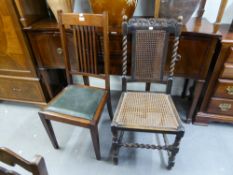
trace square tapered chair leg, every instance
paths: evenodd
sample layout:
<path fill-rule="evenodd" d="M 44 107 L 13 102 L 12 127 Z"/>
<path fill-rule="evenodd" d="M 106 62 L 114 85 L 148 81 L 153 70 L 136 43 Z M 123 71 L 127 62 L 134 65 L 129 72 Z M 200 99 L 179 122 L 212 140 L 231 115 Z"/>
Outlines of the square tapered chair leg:
<path fill-rule="evenodd" d="M 59 149 L 59 147 L 54 131 L 50 120 L 46 119 L 45 114 L 39 112 L 39 115 L 43 125 L 49 137 L 51 142 L 52 142 L 52 144 L 55 149 Z"/>
<path fill-rule="evenodd" d="M 91 126 L 90 129 L 91 136 L 92 140 L 95 153 L 97 161 L 98 160 L 102 159 L 101 158 L 100 148 L 99 137 L 98 126 Z"/>

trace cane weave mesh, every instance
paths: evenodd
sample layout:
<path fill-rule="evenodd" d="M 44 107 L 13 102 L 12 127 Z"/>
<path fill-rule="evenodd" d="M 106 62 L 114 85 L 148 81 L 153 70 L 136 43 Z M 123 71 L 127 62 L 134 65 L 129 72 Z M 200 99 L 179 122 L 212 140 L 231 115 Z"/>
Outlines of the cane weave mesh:
<path fill-rule="evenodd" d="M 156 80 L 161 81 L 163 77 L 163 64 L 165 60 L 165 55 L 164 55 L 167 43 L 166 36 L 166 32 L 161 30 L 137 30 L 134 37 L 135 42 L 134 44 L 135 50 L 135 54 L 133 59 L 135 59 L 133 65 L 134 63 L 134 69 L 133 76 L 135 80 L 144 80 L 142 81 L 151 80 Z"/>
<path fill-rule="evenodd" d="M 142 92 L 128 92 L 123 94 L 122 101 L 118 104 L 120 105 L 117 110 L 114 120 L 117 125 L 126 127 L 130 128 L 145 129 L 177 129 L 179 125 L 178 120 L 179 117 L 172 100 L 169 95 L 165 94 Z"/>

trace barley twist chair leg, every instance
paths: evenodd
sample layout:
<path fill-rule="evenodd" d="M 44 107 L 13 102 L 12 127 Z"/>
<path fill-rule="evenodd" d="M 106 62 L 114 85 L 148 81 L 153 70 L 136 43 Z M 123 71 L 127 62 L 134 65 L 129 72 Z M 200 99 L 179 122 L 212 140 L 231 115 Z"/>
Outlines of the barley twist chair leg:
<path fill-rule="evenodd" d="M 178 152 L 179 152 L 179 148 L 180 142 L 184 134 L 182 131 L 181 133 L 179 133 L 177 134 L 174 142 L 172 146 L 171 147 L 171 152 L 169 156 L 167 169 L 169 169 L 169 170 L 174 166 L 175 162 L 175 157 Z"/>
<path fill-rule="evenodd" d="M 39 114 L 40 118 L 49 137 L 51 142 L 52 142 L 52 144 L 55 149 L 59 149 L 59 146 L 57 141 L 56 138 L 52 125 L 50 120 L 46 119 L 44 114 L 40 113 Z"/>
<path fill-rule="evenodd" d="M 112 128 L 113 139 L 112 142 L 112 156 L 113 162 L 116 166 L 118 163 L 118 155 L 120 147 L 118 141 L 119 141 L 118 138 L 118 131 L 114 128 Z"/>
<path fill-rule="evenodd" d="M 100 150 L 99 135 L 98 130 L 98 126 L 91 126 L 90 131 L 92 139 L 93 144 L 96 157 L 97 160 L 100 160 L 101 158 Z"/>

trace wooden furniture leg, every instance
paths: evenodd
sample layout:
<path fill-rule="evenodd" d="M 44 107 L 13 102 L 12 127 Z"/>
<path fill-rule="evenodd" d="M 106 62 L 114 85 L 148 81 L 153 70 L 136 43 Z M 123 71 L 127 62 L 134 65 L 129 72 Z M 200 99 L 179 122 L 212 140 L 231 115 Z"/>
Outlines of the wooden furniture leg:
<path fill-rule="evenodd" d="M 191 107 L 188 114 L 186 122 L 189 123 L 191 122 L 195 111 L 197 105 L 201 94 L 202 88 L 203 90 L 204 82 L 206 81 L 202 80 L 197 80 L 195 87 L 194 94 L 194 96 Z"/>
<path fill-rule="evenodd" d="M 221 0 L 221 2 L 218 12 L 217 17 L 215 23 L 216 24 L 221 23 L 222 18 L 225 10 L 225 8 L 227 4 L 228 0 Z"/>
<path fill-rule="evenodd" d="M 146 91 L 150 91 L 151 83 L 146 83 L 145 91 L 146 89 Z"/>
<path fill-rule="evenodd" d="M 175 162 L 175 157 L 178 152 L 179 152 L 179 148 L 180 142 L 183 136 L 184 136 L 184 132 L 179 132 L 176 136 L 174 143 L 173 143 L 171 152 L 169 158 L 168 163 L 168 167 L 167 167 L 169 170 L 174 166 Z"/>
<path fill-rule="evenodd" d="M 44 82 L 46 88 L 48 92 L 49 98 L 53 98 L 54 94 L 53 93 L 50 85 L 48 84 L 50 83 L 49 80 L 49 76 L 47 70 L 40 68 L 40 73 L 42 77 L 42 79 Z"/>
<path fill-rule="evenodd" d="M 183 90 L 181 96 L 183 98 L 187 97 L 186 96 L 187 89 L 189 81 L 189 80 L 190 79 L 186 78 L 184 83 Z"/>
<path fill-rule="evenodd" d="M 107 107 L 110 119 L 112 120 L 113 118 L 113 114 L 111 100 L 111 94 L 109 90 L 109 96 L 107 102 Z"/>
<path fill-rule="evenodd" d="M 202 17 L 205 11 L 206 0 L 201 0 L 197 14 L 198 19 L 199 18 L 203 18 Z"/>
<path fill-rule="evenodd" d="M 89 86 L 90 84 L 89 77 L 87 76 L 83 76 L 83 79 L 84 85 Z"/>
<path fill-rule="evenodd" d="M 155 0 L 155 7 L 154 16 L 155 18 L 159 18 L 160 5 L 160 1 L 162 0 Z"/>
<path fill-rule="evenodd" d="M 118 163 L 118 156 L 120 148 L 119 141 L 122 137 L 123 135 L 123 134 L 122 132 L 120 138 L 118 138 L 118 130 L 113 127 L 111 128 L 112 130 L 113 139 L 112 142 L 112 156 L 114 165 L 117 165 Z"/>
<path fill-rule="evenodd" d="M 99 160 L 101 159 L 100 148 L 99 138 L 98 127 L 97 125 L 94 125 L 90 127 L 91 139 L 92 137 L 93 146 L 95 151 L 96 159 Z"/>
<path fill-rule="evenodd" d="M 52 144 L 55 149 L 59 149 L 59 146 L 57 141 L 56 138 L 54 131 L 52 127 L 51 121 L 45 118 L 44 114 L 40 113 L 39 114 L 40 118 L 49 137 L 51 142 L 52 142 Z"/>

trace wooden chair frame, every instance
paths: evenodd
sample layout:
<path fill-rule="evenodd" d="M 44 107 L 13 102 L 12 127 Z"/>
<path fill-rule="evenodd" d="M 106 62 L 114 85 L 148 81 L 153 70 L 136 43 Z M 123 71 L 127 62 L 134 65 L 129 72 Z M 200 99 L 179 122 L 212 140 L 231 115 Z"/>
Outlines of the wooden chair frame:
<path fill-rule="evenodd" d="M 224 13 L 228 0 L 221 0 L 221 1 L 217 15 L 215 22 L 215 24 L 217 24 L 221 23 L 222 18 L 224 14 Z M 207 0 L 201 0 L 199 5 L 197 13 L 197 17 L 200 18 L 202 17 L 205 11 L 205 7 Z M 154 17 L 158 18 L 159 16 L 160 6 L 161 0 L 155 0 Z"/>
<path fill-rule="evenodd" d="M 47 169 L 45 163 L 44 158 L 38 155 L 35 156 L 33 160 L 34 161 L 28 161 L 24 159 L 15 153 L 8 149 L 3 147 L 1 147 L 0 150 L 0 161 L 10 166 L 13 166 L 18 165 L 26 170 L 30 172 L 34 175 L 48 175 Z M 0 174 L 15 175 L 19 175 L 18 173 L 12 170 L 9 170 L 5 168 L 1 167 L 0 168 Z"/>
<path fill-rule="evenodd" d="M 120 147 L 135 148 L 143 148 L 150 149 L 167 150 L 169 159 L 167 168 L 170 169 L 174 166 L 175 162 L 175 157 L 179 150 L 179 145 L 182 138 L 184 134 L 184 129 L 179 118 L 177 118 L 178 125 L 178 129 L 157 128 L 153 129 L 149 128 L 143 128 L 135 126 L 136 127 L 118 125 L 114 117 L 111 127 L 113 136 L 112 147 L 112 152 L 113 160 L 114 164 L 118 164 L 118 156 Z M 147 25 L 147 19 L 132 19 L 127 22 L 127 17 L 124 17 L 123 25 L 123 52 L 122 59 L 123 57 L 122 72 L 122 88 L 123 94 L 127 89 L 127 82 L 135 82 L 134 77 L 127 77 L 127 37 L 132 31 L 137 30 L 148 30 L 149 27 L 152 27 L 152 29 L 161 29 L 174 34 L 174 42 L 171 62 L 168 80 L 166 81 L 167 85 L 166 93 L 169 94 L 171 93 L 171 90 L 174 72 L 175 66 L 176 61 L 179 59 L 179 55 L 177 54 L 178 46 L 179 42 L 180 28 L 182 24 L 181 19 L 178 24 L 178 26 L 174 26 L 174 21 L 168 21 L 163 19 L 150 19 L 152 20 L 151 24 Z M 122 141 L 123 135 L 125 131 L 132 132 L 140 132 L 155 133 L 159 133 L 163 135 L 165 145 L 156 145 L 133 143 L 123 143 Z M 176 136 L 173 144 L 169 144 L 167 139 L 166 134 L 172 134 Z M 150 84 L 153 80 L 149 81 L 145 81 L 146 85 L 146 91 L 150 91 Z M 115 117 L 118 115 L 119 109 L 116 109 Z M 119 104 L 121 104 L 123 100 L 121 95 L 121 99 L 119 100 Z M 163 79 L 160 79 L 159 83 L 163 82 Z M 157 24 L 156 20 L 159 22 Z M 131 25 L 132 22 L 134 26 Z M 160 24 L 165 24 L 164 26 Z"/>
<path fill-rule="evenodd" d="M 101 159 L 99 140 L 98 128 L 98 124 L 101 114 L 106 103 L 108 108 L 109 113 L 111 120 L 113 115 L 112 112 L 110 93 L 109 74 L 109 40 L 108 36 L 109 32 L 108 27 L 108 15 L 105 11 L 103 14 L 82 14 L 64 13 L 60 10 L 58 13 L 59 23 L 59 27 L 61 35 L 62 47 L 63 49 L 65 62 L 67 79 L 69 84 L 73 84 L 72 75 L 83 75 L 85 85 L 77 85 L 77 87 L 84 88 L 88 88 L 89 82 L 89 76 L 92 77 L 103 79 L 105 82 L 104 94 L 99 104 L 92 120 L 85 119 L 62 114 L 56 112 L 46 111 L 46 107 L 41 111 L 39 113 L 40 118 L 54 147 L 55 149 L 59 148 L 50 120 L 58 121 L 64 123 L 75 125 L 90 129 L 90 131 L 97 160 Z M 87 72 L 87 62 L 79 67 L 75 72 L 71 70 L 71 64 L 69 59 L 69 55 L 66 40 L 66 28 L 71 29 L 71 26 L 84 26 L 82 27 L 91 26 L 99 27 L 102 29 L 103 39 L 103 45 L 104 71 L 104 75 L 99 74 L 95 71 L 94 73 Z M 56 100 L 62 93 L 62 92 L 49 102 L 48 106 Z M 86 57 L 78 59 L 82 59 L 83 63 L 85 62 Z M 80 69 L 83 65 L 84 69 Z M 75 47 L 77 44 L 75 41 Z M 77 50 L 76 52 L 76 57 L 77 56 Z M 92 87 L 98 89 L 100 88 Z"/>
<path fill-rule="evenodd" d="M 217 24 L 221 23 L 222 18 L 224 14 L 224 13 L 228 0 L 221 0 L 221 1 L 217 15 L 215 22 L 215 24 Z M 205 11 L 205 7 L 206 3 L 207 0 L 201 0 L 197 14 L 197 17 L 200 18 L 202 17 Z"/>

